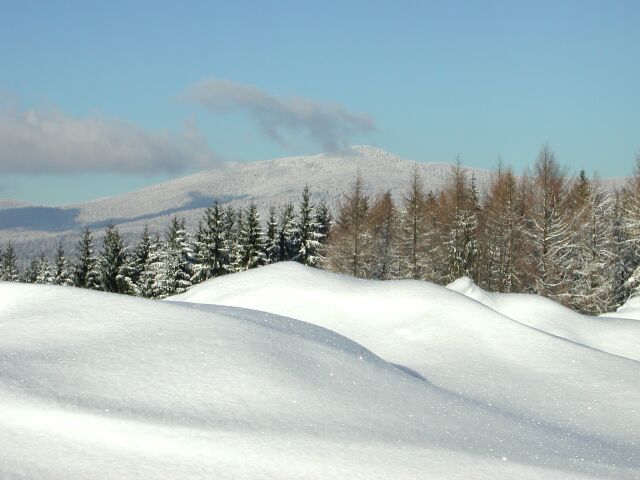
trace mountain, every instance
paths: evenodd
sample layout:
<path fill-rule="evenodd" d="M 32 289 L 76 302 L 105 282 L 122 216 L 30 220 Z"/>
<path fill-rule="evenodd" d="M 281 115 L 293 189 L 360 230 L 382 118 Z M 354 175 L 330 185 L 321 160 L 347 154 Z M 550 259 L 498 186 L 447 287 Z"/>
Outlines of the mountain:
<path fill-rule="evenodd" d="M 527 326 L 451 289 L 413 280 L 380 282 L 354 279 L 287 262 L 211 280 L 170 301 L 155 301 L 75 288 L 0 282 L 0 365 L 0 478 L 147 479 L 272 479 L 411 479 L 420 478 L 635 479 L 640 467 L 638 399 L 640 392 L 639 362 L 593 347 L 594 337 L 582 344 Z M 630 331 L 616 333 L 614 321 L 610 334 L 636 335 Z"/>
<path fill-rule="evenodd" d="M 129 241 L 135 241 L 145 224 L 162 232 L 172 215 L 183 216 L 193 229 L 204 210 L 216 197 L 221 203 L 245 207 L 251 200 L 259 204 L 263 215 L 270 204 L 278 206 L 291 201 L 296 202 L 304 186 L 308 184 L 316 201 L 324 197 L 334 207 L 341 194 L 347 190 L 359 171 L 370 194 L 390 190 L 396 199 L 400 199 L 414 167 L 421 173 L 427 190 L 438 191 L 446 184 L 452 165 L 445 163 L 423 163 L 404 159 L 383 150 L 366 146 L 356 146 L 341 151 L 310 156 L 287 157 L 268 161 L 228 164 L 215 169 L 150 186 L 134 192 L 93 201 L 56 207 L 15 205 L 0 203 L 0 246 L 11 240 L 22 257 L 44 252 L 52 252 L 59 239 L 71 250 L 80 230 L 86 227 L 99 231 L 110 223 L 117 224 Z M 475 175 L 480 190 L 486 185 L 492 174 L 489 170 L 467 168 L 468 173 Z M 613 185 L 616 181 L 607 181 Z"/>

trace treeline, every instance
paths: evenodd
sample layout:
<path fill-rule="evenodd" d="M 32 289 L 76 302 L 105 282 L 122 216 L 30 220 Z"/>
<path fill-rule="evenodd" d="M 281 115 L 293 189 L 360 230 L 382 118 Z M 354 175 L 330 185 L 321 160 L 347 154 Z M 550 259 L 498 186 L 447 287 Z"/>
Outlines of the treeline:
<path fill-rule="evenodd" d="M 298 205 L 288 204 L 278 210 L 271 206 L 265 225 L 261 223 L 255 203 L 242 210 L 221 206 L 216 202 L 206 210 L 193 235 L 187 230 L 184 220 L 174 217 L 162 237 L 145 229 L 138 243 L 129 248 L 115 226 L 107 227 L 100 252 L 95 251 L 90 230 L 84 230 L 71 263 L 60 245 L 52 261 L 45 255 L 35 258 L 26 268 L 20 269 L 11 244 L 0 255 L 0 278 L 6 280 L 69 285 L 160 299 L 186 290 L 192 285 L 214 277 L 288 259 L 362 278 L 381 279 L 411 278 L 445 284 L 465 275 L 489 291 L 537 293 L 549 297 L 577 310 L 593 314 L 611 311 L 640 289 L 640 156 L 634 177 L 624 189 L 612 194 L 582 171 L 577 178 L 568 179 L 549 146 L 542 147 L 531 172 L 519 177 L 501 163 L 483 192 L 459 163 L 452 168 L 448 184 L 439 192 L 426 191 L 418 169 L 413 171 L 401 200 L 397 202 L 388 191 L 369 197 L 360 176 L 342 197 L 333 221 L 327 203 L 312 204 L 308 187 L 303 190 Z"/>
<path fill-rule="evenodd" d="M 485 192 L 480 193 L 475 181 L 458 163 L 452 170 L 447 186 L 440 192 L 426 192 L 417 168 L 413 174 L 401 202 L 396 203 L 388 191 L 371 198 L 365 194 L 361 178 L 357 179 L 341 204 L 326 256 L 329 269 L 359 277 L 379 279 L 410 278 L 446 284 L 462 276 L 470 277 L 475 283 L 490 291 L 537 293 L 554 299 L 581 312 L 596 314 L 611 310 L 625 301 L 640 283 L 640 169 L 627 189 L 612 195 L 582 171 L 577 178 L 569 180 L 549 147 L 543 146 L 531 172 L 518 178 L 510 168 L 499 165 Z"/>
<path fill-rule="evenodd" d="M 278 213 L 274 207 L 270 207 L 266 228 L 262 228 L 256 204 L 252 203 L 245 209 L 224 208 L 216 202 L 205 211 L 194 235 L 189 234 L 184 220 L 173 216 L 162 238 L 158 233 L 152 234 L 146 226 L 138 243 L 131 248 L 125 244 L 123 237 L 115 226 L 107 226 L 100 251 L 96 251 L 91 230 L 85 229 L 77 244 L 74 262 L 68 259 L 60 243 L 52 261 L 44 254 L 33 259 L 26 268 L 20 268 L 14 249 L 10 244 L 0 254 L 0 279 L 33 283 L 65 285 L 150 298 L 162 298 L 185 291 L 194 284 L 228 273 L 237 272 L 280 261 L 291 260 L 314 266 L 319 262 L 321 249 L 328 238 L 331 221 L 330 210 L 324 202 L 314 207 L 311 202 L 309 189 L 305 186 L 298 206 L 287 204 Z"/>

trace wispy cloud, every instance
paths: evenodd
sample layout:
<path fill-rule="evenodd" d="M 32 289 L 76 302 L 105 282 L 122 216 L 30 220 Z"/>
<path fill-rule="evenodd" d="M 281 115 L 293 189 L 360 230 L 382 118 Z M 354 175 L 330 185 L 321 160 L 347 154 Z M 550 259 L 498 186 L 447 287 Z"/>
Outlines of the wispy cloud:
<path fill-rule="evenodd" d="M 293 133 L 302 132 L 311 140 L 327 150 L 348 146 L 355 135 L 368 133 L 376 129 L 372 117 L 366 114 L 352 112 L 337 104 L 323 103 L 300 97 L 275 97 L 253 86 L 241 84 L 225 80 L 211 78 L 190 86 L 184 96 L 189 102 L 199 105 L 214 113 L 242 112 L 254 120 L 266 135 L 281 145 L 288 147 L 287 137 Z"/>
<path fill-rule="evenodd" d="M 189 167 L 207 167 L 218 160 L 208 147 L 205 139 L 195 125 L 187 125 L 183 131 L 177 134 L 169 131 L 151 131 L 129 122 L 121 120 L 94 116 L 84 118 L 71 116 L 54 109 L 37 109 L 23 110 L 14 107 L 0 109 L 0 173 L 52 173 L 102 171 L 119 172 L 177 171 Z"/>

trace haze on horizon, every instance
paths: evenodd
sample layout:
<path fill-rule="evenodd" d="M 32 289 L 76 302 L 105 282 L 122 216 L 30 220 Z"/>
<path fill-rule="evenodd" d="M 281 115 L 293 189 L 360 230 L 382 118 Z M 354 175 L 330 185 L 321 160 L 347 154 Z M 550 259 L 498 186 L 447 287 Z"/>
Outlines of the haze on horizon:
<path fill-rule="evenodd" d="M 336 150 L 354 144 L 370 144 L 409 159 L 430 162 L 451 162 L 459 155 L 465 165 L 491 169 L 499 156 L 518 172 L 533 162 L 542 144 L 548 142 L 571 174 L 581 168 L 604 177 L 630 175 L 640 143 L 640 97 L 637 93 L 640 4 L 632 1 L 598 2 L 538 2 L 534 5 L 507 1 L 434 3 L 430 2 L 324 2 L 320 5 L 288 1 L 271 4 L 252 2 L 193 2 L 188 5 L 146 1 L 97 5 L 68 1 L 52 4 L 6 1 L 0 21 L 0 197 L 45 204 L 61 204 L 121 193 L 231 161 L 253 161 Z"/>

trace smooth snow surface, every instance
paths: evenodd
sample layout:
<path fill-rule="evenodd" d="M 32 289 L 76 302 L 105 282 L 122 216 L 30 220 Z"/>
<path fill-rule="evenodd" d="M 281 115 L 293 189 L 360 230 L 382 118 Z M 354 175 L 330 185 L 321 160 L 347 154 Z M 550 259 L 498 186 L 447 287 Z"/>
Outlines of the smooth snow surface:
<path fill-rule="evenodd" d="M 589 343 L 581 343 L 575 338 L 567 338 L 524 324 L 456 291 L 428 283 L 408 280 L 381 282 L 360 280 L 304 267 L 293 263 L 283 263 L 208 281 L 170 300 L 200 304 L 213 304 L 245 307 L 295 318 L 324 327 L 352 339 L 386 360 L 465 401 L 469 401 L 528 425 L 534 425 L 547 431 L 551 438 L 561 439 L 564 444 L 603 442 L 602 447 L 613 454 L 620 446 L 632 469 L 638 469 L 640 426 L 640 361 L 623 356 L 620 351 L 634 357 L 636 352 L 628 345 L 640 343 L 638 331 L 615 320 L 610 328 L 603 326 L 601 338 L 596 334 L 588 335 Z M 575 332 L 586 331 L 587 322 L 599 320 L 584 318 L 586 323 L 573 326 Z M 524 453 L 532 460 L 540 453 L 533 446 Z M 613 335 L 616 325 L 623 325 L 625 335 Z M 596 347 L 603 345 L 612 350 L 618 347 L 616 354 Z M 532 308 L 526 301 L 521 309 Z M 554 321 L 560 323 L 563 319 L 556 315 Z M 611 338 L 619 338 L 619 346 Z"/>
<path fill-rule="evenodd" d="M 183 303 L 152 301 L 71 288 L 0 282 L 0 478 L 57 479 L 227 479 L 266 479 L 335 478 L 388 479 L 637 478 L 640 471 L 639 427 L 640 363 L 528 327 L 450 289 L 414 281 L 366 282 L 286 263 L 211 280 L 174 299 Z"/>
<path fill-rule="evenodd" d="M 473 283 L 469 278 L 463 277 L 450 284 L 447 288 L 457 291 L 517 321 L 546 332 L 596 349 L 640 361 L 640 322 L 619 318 L 594 317 L 582 315 L 551 300 L 537 295 L 493 293 L 485 291 Z"/>

